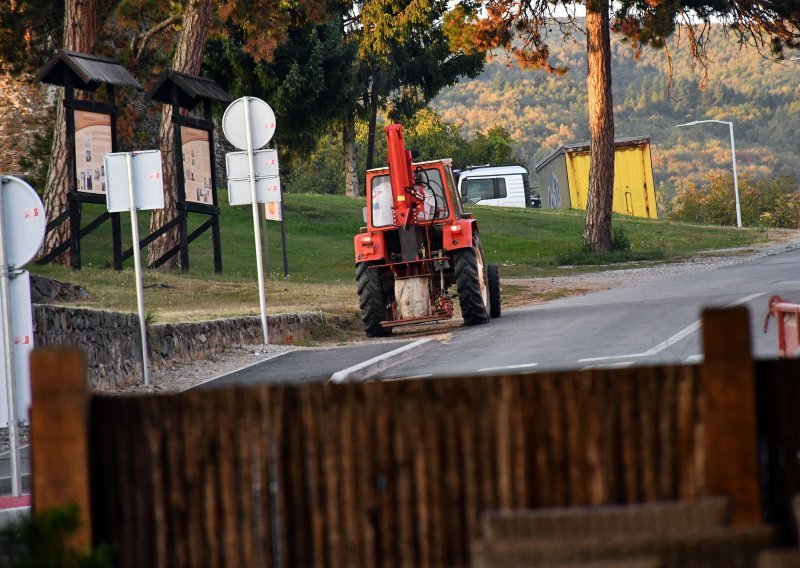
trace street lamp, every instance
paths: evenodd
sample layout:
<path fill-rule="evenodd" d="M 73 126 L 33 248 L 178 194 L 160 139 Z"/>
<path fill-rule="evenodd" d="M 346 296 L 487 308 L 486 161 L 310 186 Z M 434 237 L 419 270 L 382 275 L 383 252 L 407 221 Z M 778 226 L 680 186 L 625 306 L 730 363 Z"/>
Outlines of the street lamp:
<path fill-rule="evenodd" d="M 700 120 L 678 125 L 675 127 L 680 127 L 691 126 L 703 123 L 717 123 L 729 125 L 732 159 L 732 163 L 735 199 L 737 227 L 741 228 L 742 226 L 737 174 L 735 150 L 733 127 L 733 123 L 725 121 L 708 119 L 710 120 Z"/>

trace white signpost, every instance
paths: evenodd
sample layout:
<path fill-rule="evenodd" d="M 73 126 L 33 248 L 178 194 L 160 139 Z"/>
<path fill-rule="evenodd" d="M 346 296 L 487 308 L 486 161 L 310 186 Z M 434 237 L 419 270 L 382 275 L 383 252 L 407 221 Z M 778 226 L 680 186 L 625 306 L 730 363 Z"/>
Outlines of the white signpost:
<path fill-rule="evenodd" d="M 21 483 L 19 465 L 19 444 L 17 432 L 18 422 L 28 422 L 28 409 L 31 401 L 30 388 L 29 355 L 33 348 L 33 327 L 30 296 L 30 281 L 28 272 L 19 269 L 33 259 L 43 242 L 46 225 L 43 205 L 35 191 L 26 182 L 11 176 L 1 176 L 0 181 L 0 319 L 2 323 L 2 333 L 3 347 L 0 353 L 6 388 L 0 396 L 0 424 L 8 424 L 12 495 L 19 496 L 21 492 Z"/>
<path fill-rule="evenodd" d="M 224 113 L 222 121 L 223 131 L 227 140 L 242 152 L 234 152 L 226 154 L 226 164 L 228 179 L 229 200 L 231 205 L 239 205 L 250 204 L 252 207 L 263 340 L 265 345 L 269 343 L 267 321 L 262 252 L 259 224 L 259 203 L 279 202 L 281 193 L 280 189 L 277 150 L 258 150 L 269 142 L 275 133 L 276 125 L 274 112 L 264 100 L 253 97 L 243 97 L 231 103 Z"/>
<path fill-rule="evenodd" d="M 277 151 L 273 149 L 264 149 L 253 152 L 256 183 L 256 203 L 272 203 L 281 201 L 281 191 Z M 226 154 L 226 166 L 228 177 L 229 205 L 246 205 L 252 203 L 252 199 L 250 183 L 249 157 L 247 152 L 231 152 Z"/>
<path fill-rule="evenodd" d="M 163 209 L 164 205 L 163 176 L 161 153 L 158 149 L 145 151 L 110 153 L 105 155 L 104 161 L 107 184 L 107 208 L 110 213 L 130 211 L 138 311 L 141 337 L 143 381 L 146 386 L 149 382 L 149 371 L 143 290 L 141 271 L 141 260 L 137 210 Z"/>

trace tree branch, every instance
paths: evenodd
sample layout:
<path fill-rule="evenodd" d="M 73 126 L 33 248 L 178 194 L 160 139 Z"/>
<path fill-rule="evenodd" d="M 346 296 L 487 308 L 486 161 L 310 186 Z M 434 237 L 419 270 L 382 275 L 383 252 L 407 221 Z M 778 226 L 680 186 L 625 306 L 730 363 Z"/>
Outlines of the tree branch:
<path fill-rule="evenodd" d="M 138 34 L 131 40 L 131 49 L 134 53 L 135 59 L 140 59 L 150 41 L 158 34 L 182 20 L 182 15 L 173 15 L 154 26 L 144 34 Z"/>

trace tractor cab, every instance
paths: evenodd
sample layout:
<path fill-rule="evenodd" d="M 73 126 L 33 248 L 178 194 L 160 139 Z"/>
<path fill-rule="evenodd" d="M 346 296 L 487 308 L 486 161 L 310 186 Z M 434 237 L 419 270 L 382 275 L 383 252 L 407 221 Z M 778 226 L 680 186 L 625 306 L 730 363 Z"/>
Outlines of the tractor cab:
<path fill-rule="evenodd" d="M 419 184 L 415 187 L 423 194 L 422 207 L 418 215 L 418 221 L 422 223 L 443 222 L 462 217 L 463 213 L 461 202 L 457 196 L 451 159 L 443 159 L 416 163 L 412 163 L 415 179 Z M 393 206 L 393 199 L 389 171 L 388 167 L 370 169 L 366 173 L 367 203 L 365 219 L 369 230 L 384 230 L 394 227 Z"/>

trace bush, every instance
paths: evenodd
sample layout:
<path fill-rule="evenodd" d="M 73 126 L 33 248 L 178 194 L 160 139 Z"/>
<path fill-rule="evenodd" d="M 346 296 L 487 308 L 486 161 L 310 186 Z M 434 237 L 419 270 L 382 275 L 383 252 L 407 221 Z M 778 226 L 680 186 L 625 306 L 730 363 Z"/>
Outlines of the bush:
<path fill-rule="evenodd" d="M 59 568 L 104 568 L 111 565 L 110 552 L 104 547 L 88 551 L 75 551 L 66 545 L 67 538 L 81 526 L 78 506 L 62 508 L 50 509 L 13 524 L 0 531 L 0 566 L 16 567 Z"/>
<path fill-rule="evenodd" d="M 743 226 L 774 227 L 800 229 L 800 195 L 797 180 L 787 176 L 779 176 L 775 178 L 757 178 L 744 174 L 739 180 L 740 205 Z M 669 219 L 688 222 L 718 225 L 736 225 L 736 216 L 732 174 L 708 176 L 708 184 L 700 186 L 690 182 L 679 187 L 667 215 Z"/>
<path fill-rule="evenodd" d="M 622 227 L 614 227 L 612 233 L 611 247 L 612 251 L 628 252 L 632 250 L 632 243 Z"/>

